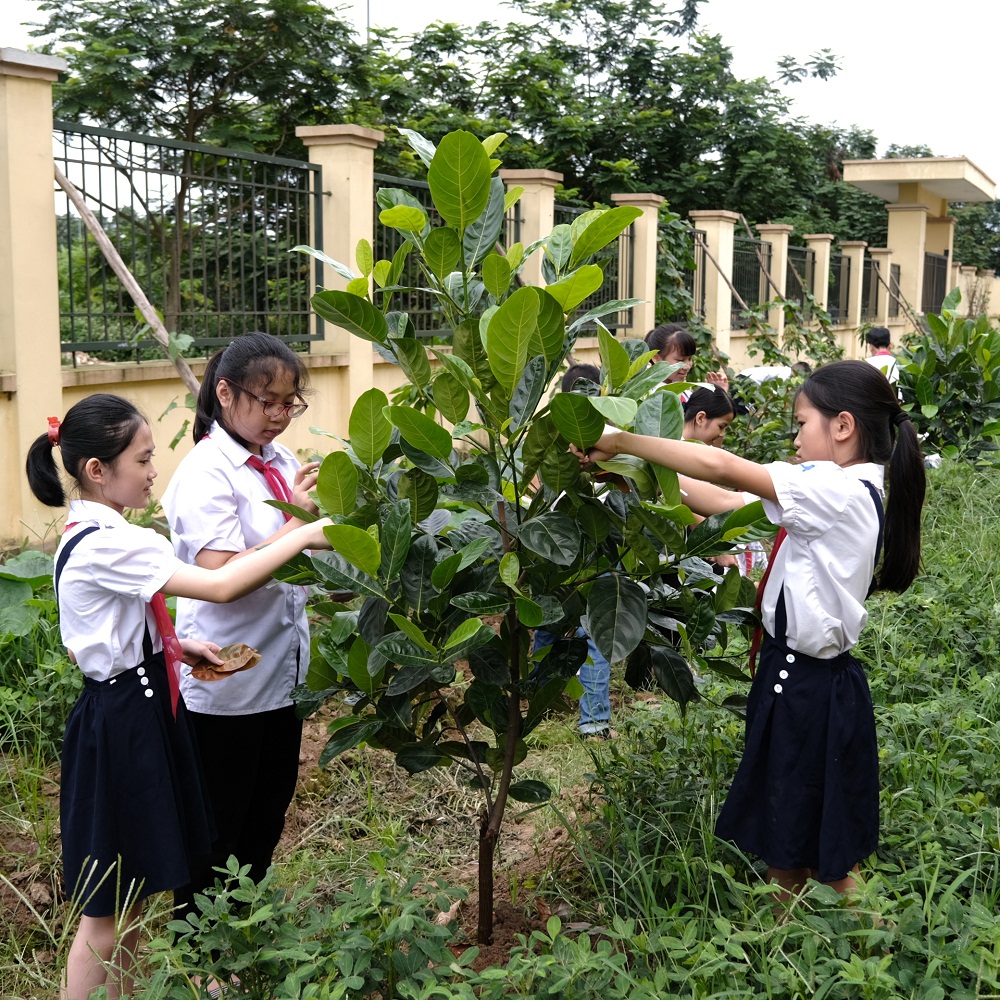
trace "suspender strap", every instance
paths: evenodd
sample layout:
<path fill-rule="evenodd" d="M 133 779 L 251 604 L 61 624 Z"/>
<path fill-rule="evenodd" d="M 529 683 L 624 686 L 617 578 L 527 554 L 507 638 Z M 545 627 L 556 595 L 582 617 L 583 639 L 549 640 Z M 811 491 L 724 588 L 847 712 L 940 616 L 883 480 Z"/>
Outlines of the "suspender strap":
<path fill-rule="evenodd" d="M 874 565 L 877 566 L 881 555 L 884 535 L 884 519 L 885 521 L 884 508 L 881 499 L 877 491 L 871 482 L 864 480 L 860 480 L 868 490 L 875 506 L 879 527 L 874 561 Z M 876 590 L 877 582 L 873 575 L 872 582 L 866 597 L 870 596 Z"/>
<path fill-rule="evenodd" d="M 63 548 L 56 562 L 54 574 L 54 587 L 57 593 L 59 580 L 70 555 L 78 543 L 86 536 L 98 530 L 98 526 L 96 525 L 84 529 L 71 538 Z"/>

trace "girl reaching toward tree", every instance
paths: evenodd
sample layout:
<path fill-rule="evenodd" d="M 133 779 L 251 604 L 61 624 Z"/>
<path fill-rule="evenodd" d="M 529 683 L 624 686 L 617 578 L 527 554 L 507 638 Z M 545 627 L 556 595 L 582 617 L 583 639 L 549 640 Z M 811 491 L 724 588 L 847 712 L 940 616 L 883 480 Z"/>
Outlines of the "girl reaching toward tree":
<path fill-rule="evenodd" d="M 165 608 L 164 594 L 217 602 L 230 602 L 262 585 L 275 570 L 305 548 L 329 548 L 322 531 L 327 519 L 296 528 L 216 570 L 187 565 L 174 556 L 169 541 L 154 531 L 127 522 L 125 508 L 145 509 L 157 474 L 153 464 L 154 443 L 148 422 L 128 400 L 101 393 L 80 401 L 33 442 L 26 460 L 27 477 L 34 495 L 47 506 L 63 507 L 66 497 L 53 449 L 59 447 L 64 471 L 75 481 L 78 497 L 71 501 L 67 526 L 56 552 L 54 575 L 63 643 L 84 674 L 84 689 L 68 719 L 63 743 L 60 812 L 66 889 L 84 913 L 68 954 L 64 995 L 67 1000 L 84 1000 L 103 985 L 111 999 L 130 993 L 143 898 L 155 892 L 184 889 L 194 866 L 210 849 L 214 826 L 179 681 L 180 661 L 195 667 L 220 664 L 217 644 L 191 638 L 177 641 Z"/>
<path fill-rule="evenodd" d="M 795 462 L 760 465 L 713 447 L 622 432 L 607 434 L 580 459 L 585 466 L 627 453 L 679 472 L 689 508 L 704 516 L 730 510 L 741 500 L 730 489 L 744 491 L 743 503 L 759 497 L 769 518 L 780 527 L 768 573 L 758 590 L 764 637 L 748 701 L 745 752 L 717 823 L 717 834 L 767 862 L 769 878 L 791 893 L 812 877 L 846 893 L 853 888 L 859 862 L 876 850 L 878 835 L 878 763 L 874 714 L 865 674 L 850 652 L 867 620 L 863 602 L 874 587 L 903 592 L 917 575 L 920 556 L 920 521 L 926 478 L 916 432 L 885 376 L 863 361 L 840 361 L 820 368 L 803 383 L 795 398 Z M 885 478 L 891 487 L 886 504 Z"/>

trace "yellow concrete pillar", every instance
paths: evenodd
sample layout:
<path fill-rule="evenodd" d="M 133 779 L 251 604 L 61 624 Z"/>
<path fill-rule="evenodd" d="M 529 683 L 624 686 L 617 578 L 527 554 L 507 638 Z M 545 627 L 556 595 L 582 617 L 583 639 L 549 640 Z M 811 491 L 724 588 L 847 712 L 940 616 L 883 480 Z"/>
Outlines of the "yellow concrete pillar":
<path fill-rule="evenodd" d="M 296 127 L 296 134 L 309 149 L 310 162 L 318 164 L 322 169 L 323 210 L 322 231 L 324 253 L 356 272 L 355 247 L 362 238 L 374 242 L 374 151 L 385 135 L 382 131 L 349 124 Z M 346 427 L 348 416 L 355 400 L 373 385 L 374 353 L 371 343 L 326 323 L 324 340 L 312 342 L 311 352 L 318 355 L 347 354 L 349 359 L 346 399 L 341 400 L 342 420 L 340 426 Z M 348 281 L 329 267 L 324 266 L 324 288 L 344 289 Z"/>
<path fill-rule="evenodd" d="M 52 84 L 67 67 L 63 59 L 4 47 L 0 51 L 0 430 L 15 461 L 6 469 L 0 485 L 0 537 L 5 541 L 41 538 L 58 513 L 37 503 L 31 494 L 22 470 L 29 444 L 47 429 L 47 416 L 63 416 L 56 230 L 54 212 Z"/>
<path fill-rule="evenodd" d="M 886 287 L 891 283 L 891 268 L 893 252 L 891 248 L 869 248 L 868 252 L 878 273 L 882 280 L 876 278 L 877 296 L 875 313 L 876 317 L 875 325 L 882 326 L 887 326 L 889 322 L 889 293 Z"/>
<path fill-rule="evenodd" d="M 931 253 L 945 255 L 951 258 L 953 250 L 953 241 L 955 218 L 948 216 L 929 216 L 927 220 L 926 235 L 926 252 Z"/>
<path fill-rule="evenodd" d="M 841 241 L 841 253 L 850 260 L 850 274 L 846 313 L 842 321 L 845 326 L 855 330 L 859 328 L 861 323 L 861 305 L 865 249 L 867 245 L 867 241 Z"/>
<path fill-rule="evenodd" d="M 787 269 L 789 236 L 795 227 L 785 224 L 757 224 L 756 228 L 762 241 L 770 243 L 771 251 L 769 269 L 770 281 L 762 291 L 766 299 L 771 299 L 777 296 L 785 297 L 787 289 Z M 775 330 L 779 343 L 783 334 L 785 314 L 783 308 L 777 307 L 769 310 L 768 322 Z"/>
<path fill-rule="evenodd" d="M 717 346 L 724 354 L 730 354 L 733 301 L 731 286 L 735 225 L 741 217 L 737 213 L 721 210 L 698 210 L 688 213 L 695 228 L 704 232 L 706 249 L 705 298 L 705 324 L 714 333 Z"/>
<path fill-rule="evenodd" d="M 555 189 L 563 181 L 563 174 L 543 169 L 502 169 L 497 172 L 508 190 L 519 186 L 525 188 L 519 202 L 521 220 L 520 229 L 520 242 L 526 247 L 539 239 L 548 236 L 554 226 Z M 527 283 L 541 286 L 545 283 L 541 273 L 542 253 L 535 253 L 525 262 L 522 272 L 524 279 Z"/>
<path fill-rule="evenodd" d="M 901 294 L 912 311 L 921 312 L 927 224 L 929 209 L 925 204 L 891 204 L 886 206 L 888 214 L 888 232 L 887 245 L 894 249 L 897 262 L 900 266 L 900 284 Z"/>
<path fill-rule="evenodd" d="M 827 310 L 829 305 L 831 249 L 834 238 L 833 234 L 806 234 L 803 238 L 807 248 L 814 252 L 814 275 L 812 292 L 820 309 Z"/>
<path fill-rule="evenodd" d="M 631 292 L 628 286 L 626 268 L 623 261 L 619 260 L 619 298 L 638 297 L 644 301 L 631 309 L 631 327 L 622 333 L 627 337 L 643 338 L 655 325 L 656 271 L 658 240 L 658 210 L 665 200 L 662 196 L 651 193 L 623 193 L 611 195 L 611 200 L 617 205 L 633 206 L 643 211 L 633 224 Z"/>

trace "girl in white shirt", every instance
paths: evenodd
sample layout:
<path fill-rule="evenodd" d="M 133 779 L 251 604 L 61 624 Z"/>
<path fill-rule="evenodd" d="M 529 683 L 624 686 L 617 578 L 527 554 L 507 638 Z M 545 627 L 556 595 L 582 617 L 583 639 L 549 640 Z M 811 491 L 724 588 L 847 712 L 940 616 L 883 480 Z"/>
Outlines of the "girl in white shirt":
<path fill-rule="evenodd" d="M 863 669 L 849 653 L 868 618 L 862 605 L 872 586 L 902 592 L 919 571 L 921 514 L 926 479 L 916 432 L 885 377 L 863 361 L 842 361 L 820 368 L 804 382 L 796 397 L 796 463 L 757 464 L 724 451 L 686 442 L 621 433 L 605 435 L 582 459 L 586 465 L 625 452 L 680 472 L 689 508 L 705 516 L 733 509 L 733 488 L 762 499 L 768 517 L 783 528 L 760 592 L 764 641 L 748 702 L 745 752 L 717 825 L 717 834 L 766 860 L 770 878 L 791 893 L 813 877 L 845 892 L 852 890 L 858 863 L 876 849 L 878 832 L 878 771 L 874 713 Z M 893 486 L 883 523 L 884 470 Z M 880 547 L 884 555 L 875 579 Z"/>
<path fill-rule="evenodd" d="M 250 867 L 250 877 L 259 882 L 271 864 L 297 780 L 302 726 L 290 694 L 295 686 L 305 682 L 310 650 L 305 588 L 269 581 L 267 585 L 222 608 L 199 600 L 177 601 L 177 631 L 181 636 L 210 635 L 220 643 L 245 642 L 262 653 L 259 665 L 220 684 L 185 677 L 183 689 L 197 737 L 219 835 L 211 855 L 194 875 L 186 907 L 193 908 L 193 894 L 210 888 L 231 854 Z M 181 462 L 162 498 L 176 555 L 185 563 L 212 568 L 241 560 L 253 547 L 277 540 L 303 523 L 267 503 L 281 498 L 315 514 L 316 508 L 308 494 L 316 485 L 318 463 L 303 465 L 275 439 L 307 408 L 303 396 L 308 375 L 301 359 L 281 341 L 265 332 L 241 335 L 210 359 L 200 389 L 194 426 L 195 447 Z"/>
<path fill-rule="evenodd" d="M 102 984 L 112 999 L 131 992 L 131 972 L 138 943 L 141 899 L 155 892 L 181 888 L 189 881 L 192 862 L 209 849 L 212 825 L 185 707 L 176 682 L 181 659 L 192 667 L 219 663 L 217 643 L 174 637 L 162 598 L 165 594 L 221 602 L 231 601 L 260 586 L 281 565 L 307 547 L 327 548 L 320 521 L 290 531 L 278 542 L 215 571 L 189 566 L 175 557 L 166 538 L 124 520 L 125 508 L 145 509 L 156 474 L 150 425 L 131 403 L 114 395 L 98 394 L 78 402 L 31 445 L 25 466 L 33 494 L 47 506 L 62 507 L 67 499 L 52 449 L 59 446 L 64 470 L 75 480 L 79 498 L 72 501 L 66 531 L 57 550 L 55 575 L 63 642 L 85 675 L 85 688 L 68 718 L 63 746 L 60 808 L 66 889 L 84 912 L 67 959 L 65 1000 L 84 1000 Z"/>

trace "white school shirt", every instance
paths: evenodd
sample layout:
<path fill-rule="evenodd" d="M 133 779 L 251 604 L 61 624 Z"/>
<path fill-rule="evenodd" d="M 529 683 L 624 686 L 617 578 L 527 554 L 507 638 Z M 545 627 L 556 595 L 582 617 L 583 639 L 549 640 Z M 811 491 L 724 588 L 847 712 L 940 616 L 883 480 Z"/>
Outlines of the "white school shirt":
<path fill-rule="evenodd" d="M 143 638 L 147 625 L 155 653 L 163 648 L 157 626 L 148 602 L 183 564 L 172 552 L 169 540 L 153 530 L 129 523 L 121 514 L 105 504 L 75 499 L 70 505 L 67 523 L 75 525 L 64 534 L 56 551 L 56 560 L 67 543 L 87 527 L 99 527 L 78 542 L 65 564 L 57 586 L 60 626 L 63 644 L 74 653 L 85 676 L 101 682 L 136 666 L 143 661 Z"/>
<path fill-rule="evenodd" d="M 291 688 L 305 680 L 310 651 L 305 589 L 273 581 L 229 604 L 215 604 L 189 599 L 177 599 L 177 635 L 208 640 L 223 646 L 239 642 L 255 647 L 263 657 L 253 669 L 211 683 L 193 679 L 188 671 L 182 671 L 181 688 L 188 708 L 201 714 L 240 715 L 273 710 L 291 705 Z M 202 549 L 240 553 L 261 543 L 285 525 L 284 515 L 266 502 L 274 498 L 262 474 L 246 464 L 252 454 L 214 422 L 208 437 L 199 442 L 180 463 L 165 492 L 162 503 L 169 522 L 176 555 L 190 565 Z M 266 444 L 261 457 L 270 462 L 291 487 L 299 464 L 290 450 L 280 444 Z"/>
<path fill-rule="evenodd" d="M 765 630 L 774 636 L 776 608 L 783 587 L 788 625 L 785 640 L 790 648 L 817 658 L 831 658 L 854 647 L 868 618 L 863 603 L 872 582 L 879 523 L 874 501 L 863 480 L 870 482 L 884 502 L 884 468 L 868 462 L 843 468 L 831 461 L 796 464 L 772 463 L 765 466 L 775 487 L 777 502 L 762 499 L 767 518 L 786 529 L 787 536 L 773 557 L 774 565 L 762 599 L 761 616 Z M 756 498 L 744 493 L 747 502 Z"/>

